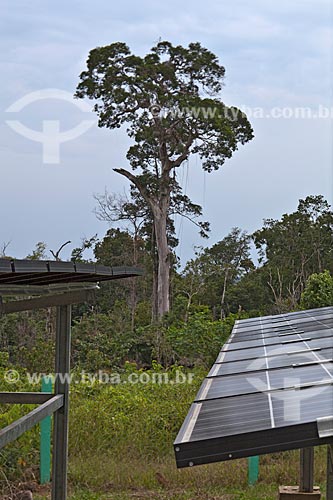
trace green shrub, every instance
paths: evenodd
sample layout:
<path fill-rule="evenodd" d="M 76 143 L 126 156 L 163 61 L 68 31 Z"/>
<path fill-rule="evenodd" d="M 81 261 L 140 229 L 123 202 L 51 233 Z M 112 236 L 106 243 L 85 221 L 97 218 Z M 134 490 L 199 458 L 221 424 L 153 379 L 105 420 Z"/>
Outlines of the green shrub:
<path fill-rule="evenodd" d="M 4 448 L 0 452 L 0 473 L 9 480 L 13 480 L 21 477 L 25 469 L 29 467 L 33 464 L 38 464 L 39 434 L 38 425 L 30 431 L 23 434 L 20 438 Z M 9 383 L 6 379 L 5 374 L 7 369 L 13 367 L 8 365 L 5 367 L 0 367 L 1 390 L 5 392 L 15 391 L 20 392 L 36 390 L 36 386 L 33 390 L 26 380 L 25 370 L 14 367 L 19 375 L 19 380 L 14 384 Z M 35 407 L 32 405 L 0 405 L 0 429 L 5 427 L 25 414 Z"/>
<path fill-rule="evenodd" d="M 333 305 L 333 278 L 327 270 L 322 273 L 312 274 L 307 281 L 306 286 L 301 298 L 301 307 L 304 309 L 308 309 L 329 306 Z"/>
<path fill-rule="evenodd" d="M 210 312 L 207 307 L 205 310 L 190 315 L 188 322 L 179 327 L 170 326 L 166 332 L 166 337 L 171 347 L 174 359 L 182 364 L 191 365 L 202 365 L 209 368 L 214 362 L 218 354 L 231 332 L 237 315 L 230 315 L 225 321 L 212 321 L 210 318 Z"/>
<path fill-rule="evenodd" d="M 74 365 L 80 366 L 90 371 L 94 371 L 112 367 L 121 366 L 127 358 L 129 352 L 133 343 L 132 332 L 119 330 L 115 324 L 111 315 L 105 314 L 94 314 L 89 316 L 84 316 L 80 321 L 75 323 L 72 329 L 72 357 Z"/>

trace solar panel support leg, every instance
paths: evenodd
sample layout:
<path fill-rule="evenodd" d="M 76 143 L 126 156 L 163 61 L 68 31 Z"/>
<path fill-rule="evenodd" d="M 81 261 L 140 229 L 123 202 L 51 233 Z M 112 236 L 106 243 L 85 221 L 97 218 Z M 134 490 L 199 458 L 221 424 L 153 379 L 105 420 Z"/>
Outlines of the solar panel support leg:
<path fill-rule="evenodd" d="M 53 448 L 52 487 L 52 500 L 67 500 L 67 472 L 68 450 L 68 421 L 69 399 L 70 350 L 71 336 L 71 305 L 60 305 L 57 309 L 56 344 L 56 350 L 55 371 L 56 375 L 55 386 L 55 394 L 62 394 L 64 399 L 63 407 L 58 410 L 54 415 Z"/>
<path fill-rule="evenodd" d="M 326 498 L 328 500 L 333 500 L 333 445 L 328 445 L 327 450 L 327 479 Z"/>
<path fill-rule="evenodd" d="M 259 471 L 259 456 L 248 457 L 248 483 L 251 487 L 252 486 L 258 481 Z"/>
<path fill-rule="evenodd" d="M 311 447 L 301 449 L 300 454 L 300 486 L 299 491 L 306 493 L 313 493 L 314 477 L 314 473 L 313 475 L 314 467 L 314 449 L 315 448 Z"/>

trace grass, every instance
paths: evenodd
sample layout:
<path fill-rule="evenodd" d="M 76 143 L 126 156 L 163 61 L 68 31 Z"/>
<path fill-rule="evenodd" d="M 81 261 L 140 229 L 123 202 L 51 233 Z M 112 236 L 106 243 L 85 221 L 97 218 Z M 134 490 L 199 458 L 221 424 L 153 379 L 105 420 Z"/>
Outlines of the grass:
<path fill-rule="evenodd" d="M 253 487 L 247 487 L 247 460 L 244 459 L 178 470 L 175 465 L 172 443 L 203 377 L 202 372 L 197 372 L 192 385 L 122 384 L 116 386 L 98 385 L 91 387 L 82 384 L 72 387 L 69 453 L 69 500 L 138 500 L 142 499 L 161 500 L 271 500 L 276 499 L 279 484 L 298 485 L 299 452 L 288 452 L 260 457 L 260 475 L 258 483 Z M 38 433 L 36 429 L 31 433 L 27 433 L 12 447 L 6 447 L 6 461 L 13 469 L 19 460 L 22 465 L 17 469 L 16 480 L 21 480 L 25 473 L 27 484 L 31 477 L 38 477 Z M 322 447 L 315 450 L 315 481 L 324 491 L 326 475 L 326 448 Z M 50 498 L 47 487 L 40 488 L 34 480 L 34 500 L 45 500 Z M 4 466 L 0 470 L 3 476 L 11 471 Z M 31 473 L 29 480 L 27 474 L 30 469 Z M 4 413 L 1 418 L 8 418 Z"/>
<path fill-rule="evenodd" d="M 157 500 L 232 500 L 240 499 L 247 500 L 276 500 L 276 489 L 274 486 L 269 488 L 265 485 L 261 485 L 255 488 L 247 488 L 241 491 L 234 490 L 227 493 L 221 491 L 221 489 L 203 489 L 180 491 L 146 490 L 127 492 L 126 491 L 106 494 L 92 493 L 88 491 L 80 490 L 70 496 L 70 500 L 142 500 L 146 499 Z M 45 500 L 46 497 L 35 497 L 39 500 Z"/>
<path fill-rule="evenodd" d="M 100 454 L 80 456 L 71 456 L 69 472 L 70 482 L 70 500 L 139 500 L 143 499 L 160 500 L 174 499 L 181 500 L 275 500 L 277 496 L 278 486 L 282 484 L 298 485 L 298 476 L 299 456 L 298 452 L 287 452 L 279 454 L 263 456 L 260 459 L 260 475 L 258 483 L 250 488 L 247 483 L 247 460 L 245 459 L 191 468 L 177 471 L 172 454 L 162 461 L 149 462 L 142 460 L 127 460 L 123 457 L 115 457 L 111 454 Z M 326 447 L 316 448 L 315 467 L 316 484 L 324 491 L 325 487 L 326 459 Z M 40 500 L 47 500 L 50 496 L 45 495 L 35 497 Z"/>

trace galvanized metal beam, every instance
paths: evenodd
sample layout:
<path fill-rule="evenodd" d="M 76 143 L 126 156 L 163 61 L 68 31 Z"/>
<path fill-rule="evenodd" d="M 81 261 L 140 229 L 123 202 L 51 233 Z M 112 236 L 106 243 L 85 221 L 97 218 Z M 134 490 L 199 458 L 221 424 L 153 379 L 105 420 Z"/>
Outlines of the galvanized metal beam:
<path fill-rule="evenodd" d="M 3 303 L 0 302 L 0 315 L 31 310 L 56 306 L 65 306 L 71 304 L 94 301 L 95 297 L 95 293 L 94 290 L 83 290 L 81 291 L 73 291 L 65 293 L 46 296 Z"/>
<path fill-rule="evenodd" d="M 300 450 L 300 486 L 299 491 L 306 493 L 313 493 L 314 477 L 314 447 L 307 447 L 309 448 L 304 448 Z"/>
<path fill-rule="evenodd" d="M 51 415 L 62 407 L 64 399 L 62 395 L 54 396 L 46 402 L 37 408 L 33 410 L 26 415 L 17 420 L 0 431 L 0 449 L 16 439 L 20 436 L 25 432 L 29 430 L 38 423 L 46 417 Z"/>
<path fill-rule="evenodd" d="M 4 296 L 7 295 L 11 296 L 30 295 L 28 296 L 37 295 L 47 295 L 72 291 L 79 290 L 88 290 L 99 289 L 98 283 L 75 283 L 61 284 L 39 285 L 41 286 L 33 285 L 2 285 L 0 281 L 0 296 Z"/>
<path fill-rule="evenodd" d="M 263 431 L 247 433 L 241 435 L 219 437 L 214 439 L 208 438 L 198 441 L 186 442 L 176 441 L 174 445 L 176 460 L 178 468 L 188 467 L 191 461 L 194 465 L 198 465 L 247 457 L 257 455 L 276 453 L 283 451 L 299 449 L 305 447 L 310 447 L 324 445 L 332 443 L 332 437 L 327 437 L 319 438 L 318 433 L 317 422 L 307 422 L 309 423 L 297 424 L 273 429 L 268 429 Z"/>
<path fill-rule="evenodd" d="M 69 386 L 70 364 L 71 326 L 71 306 L 65 306 L 63 305 L 57 308 L 56 347 L 56 357 L 55 370 L 56 374 L 55 387 L 55 393 L 63 395 L 64 401 L 62 408 L 57 411 L 54 416 L 53 451 L 52 484 L 52 500 L 66 500 L 67 496 L 67 473 L 68 451 L 68 424 L 69 402 Z"/>
<path fill-rule="evenodd" d="M 39 392 L 0 392 L 0 404 L 42 404 L 50 400 L 54 396 L 51 394 L 47 394 Z"/>

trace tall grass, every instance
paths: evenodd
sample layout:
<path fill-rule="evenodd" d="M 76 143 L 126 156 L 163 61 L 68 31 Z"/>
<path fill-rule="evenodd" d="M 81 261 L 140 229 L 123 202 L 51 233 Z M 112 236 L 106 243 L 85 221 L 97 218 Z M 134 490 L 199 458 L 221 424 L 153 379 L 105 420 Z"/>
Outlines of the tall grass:
<path fill-rule="evenodd" d="M 260 475 L 258 484 L 252 488 L 247 487 L 247 463 L 245 459 L 179 470 L 175 466 L 172 443 L 205 374 L 202 370 L 196 369 L 192 384 L 131 384 L 107 385 L 96 383 L 91 386 L 86 384 L 73 384 L 71 390 L 69 456 L 69 481 L 72 500 L 83 500 L 110 499 L 119 500 L 148 498 L 156 500 L 214 500 L 244 499 L 249 500 L 271 500 L 276 497 L 278 484 L 298 484 L 299 452 L 292 452 L 263 456 L 260 460 Z M 38 427 L 26 434 L 17 442 L 2 451 L 10 458 L 11 470 L 3 464 L 0 470 L 2 478 L 6 476 L 14 479 L 31 469 L 38 478 Z M 326 468 L 325 448 L 316 448 L 315 475 L 316 483 L 324 487 Z M 8 423 L 24 410 L 20 407 L 7 407 L 2 410 L 0 421 Z M 6 480 L 0 479 L 4 493 Z M 135 370 L 129 364 L 126 371 Z M 50 498 L 45 493 L 38 498 Z"/>

